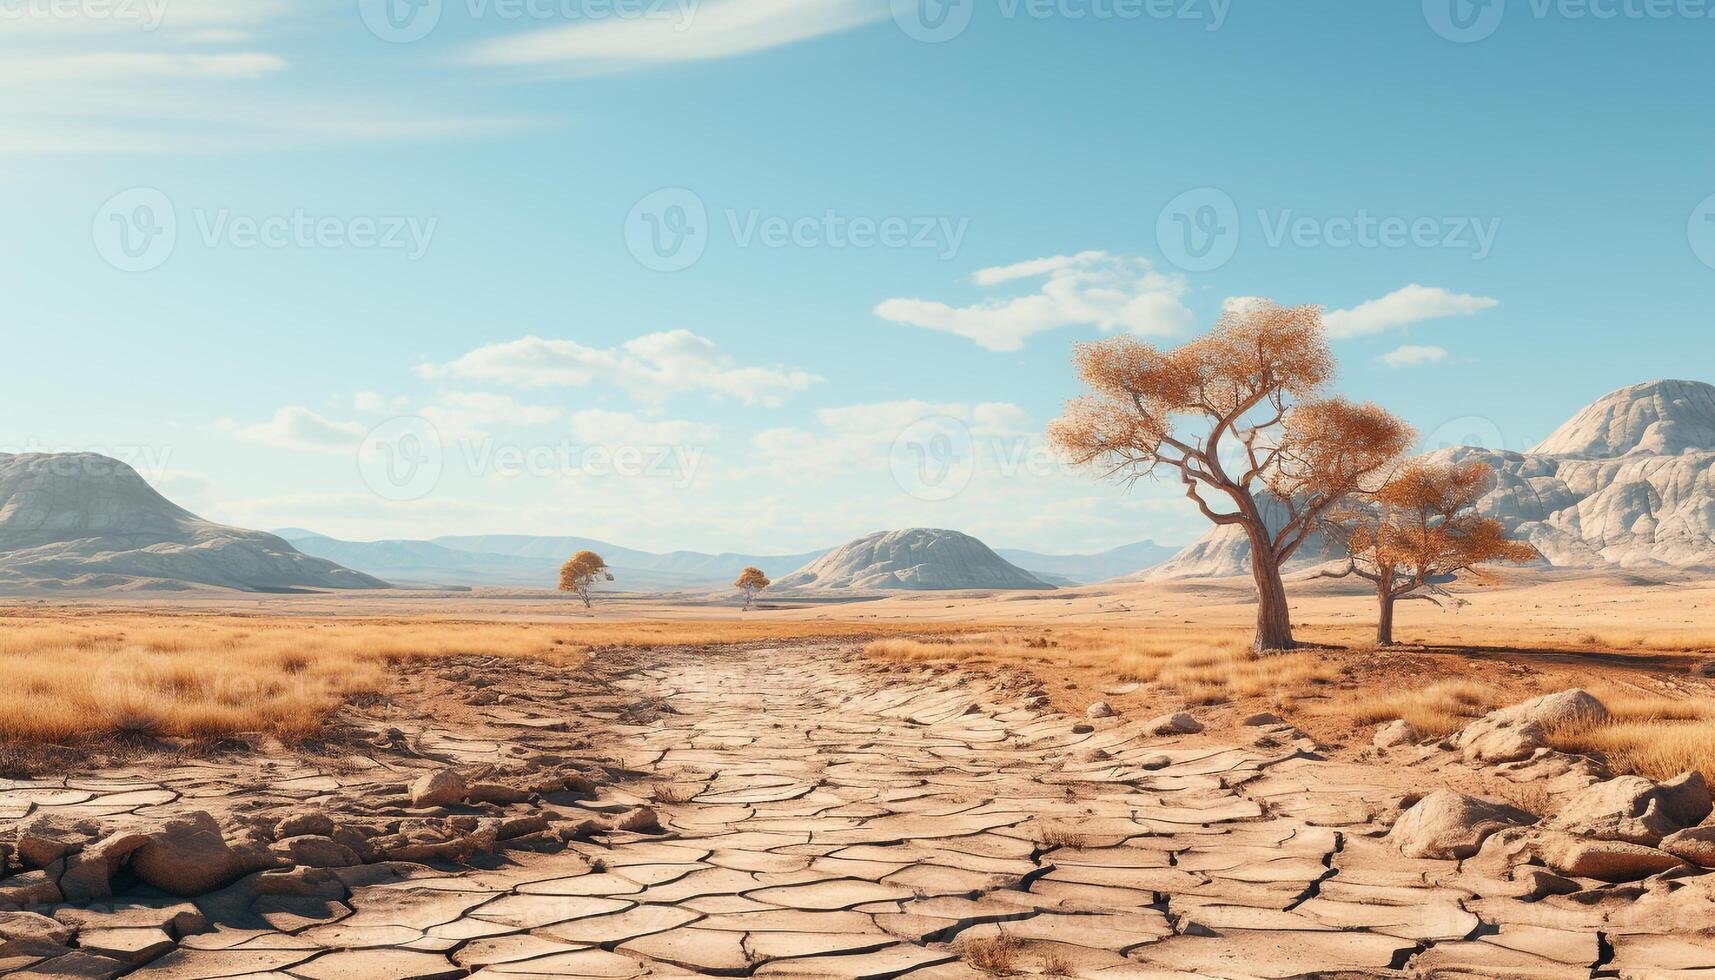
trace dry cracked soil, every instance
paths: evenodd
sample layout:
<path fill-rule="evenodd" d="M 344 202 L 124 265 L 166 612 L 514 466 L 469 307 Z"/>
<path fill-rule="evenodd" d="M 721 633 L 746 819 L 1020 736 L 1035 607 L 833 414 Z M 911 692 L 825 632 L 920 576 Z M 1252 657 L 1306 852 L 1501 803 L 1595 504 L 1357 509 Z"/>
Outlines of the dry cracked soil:
<path fill-rule="evenodd" d="M 573 675 L 539 665 L 471 658 L 419 668 L 393 704 L 349 709 L 341 721 L 378 746 L 357 763 L 286 752 L 241 762 L 221 757 L 0 783 L 0 821 L 94 821 L 90 837 L 204 810 L 275 858 L 294 847 L 286 822 L 313 830 L 319 813 L 363 827 L 344 838 L 364 859 L 261 871 L 205 895 L 173 896 L 116 871 L 109 898 L 66 903 L 39 871 L 4 879 L 38 888 L 28 907 L 51 934 L 0 945 L 0 972 L 13 976 L 346 978 L 740 976 L 960 979 L 1009 973 L 1112 977 L 1468 976 L 1472 977 L 1715 976 L 1715 949 L 1696 934 L 1710 922 L 1708 888 L 1669 904 L 1656 889 L 1546 897 L 1482 862 L 1407 859 L 1381 838 L 1399 810 L 1361 765 L 1323 760 L 1310 740 L 1283 722 L 1252 726 L 1249 738 L 1151 734 L 1144 722 L 1120 718 L 1091 723 L 1054 713 L 1027 683 L 877 664 L 837 646 L 618 652 Z M 408 798 L 411 781 L 449 766 L 489 781 L 460 801 L 424 806 Z M 659 819 L 626 822 L 647 805 Z"/>

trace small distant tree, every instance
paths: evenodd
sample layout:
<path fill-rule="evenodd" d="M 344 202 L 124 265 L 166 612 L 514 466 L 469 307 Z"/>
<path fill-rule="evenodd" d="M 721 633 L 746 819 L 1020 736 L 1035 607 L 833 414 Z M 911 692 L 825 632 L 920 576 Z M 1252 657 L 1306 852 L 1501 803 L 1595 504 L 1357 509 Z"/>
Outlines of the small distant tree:
<path fill-rule="evenodd" d="M 559 590 L 576 594 L 585 602 L 586 609 L 591 607 L 591 590 L 597 581 L 614 581 L 603 558 L 592 551 L 585 550 L 579 552 L 561 566 Z"/>
<path fill-rule="evenodd" d="M 1263 300 L 1230 305 L 1208 335 L 1166 352 L 1128 336 L 1076 346 L 1075 364 L 1090 393 L 1069 403 L 1063 417 L 1050 424 L 1050 440 L 1068 459 L 1130 482 L 1165 471 L 1176 475 L 1202 514 L 1215 525 L 1240 528 L 1248 538 L 1258 604 L 1254 649 L 1258 651 L 1291 648 L 1294 642 L 1281 569 L 1317 527 L 1321 517 L 1353 493 L 1372 483 L 1411 444 L 1410 428 L 1380 407 L 1324 396 L 1336 372 L 1318 307 L 1288 308 Z M 1271 528 L 1257 499 L 1262 492 L 1275 494 L 1285 509 L 1285 523 Z"/>
<path fill-rule="evenodd" d="M 1394 608 L 1397 601 L 1419 599 L 1442 605 L 1443 598 L 1456 605 L 1464 603 L 1443 587 L 1461 574 L 1493 561 L 1526 562 L 1540 557 L 1532 545 L 1508 539 L 1502 522 L 1477 515 L 1474 505 L 1495 486 L 1492 468 L 1481 462 L 1443 463 L 1409 462 L 1363 503 L 1335 511 L 1325 526 L 1328 535 L 1344 545 L 1349 557 L 1345 569 L 1321 572 L 1321 576 L 1337 578 L 1355 575 L 1376 585 L 1379 604 L 1376 644 L 1384 647 L 1393 645 Z"/>
<path fill-rule="evenodd" d="M 756 594 L 770 587 L 771 581 L 758 567 L 748 566 L 742 572 L 733 585 L 742 591 L 745 597 L 744 609 L 748 610 Z"/>

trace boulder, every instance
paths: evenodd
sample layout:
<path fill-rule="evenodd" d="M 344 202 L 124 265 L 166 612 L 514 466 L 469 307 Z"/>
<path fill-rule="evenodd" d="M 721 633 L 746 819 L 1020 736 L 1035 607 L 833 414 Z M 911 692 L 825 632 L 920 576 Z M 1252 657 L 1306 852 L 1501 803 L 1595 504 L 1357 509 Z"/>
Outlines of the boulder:
<path fill-rule="evenodd" d="M 455 805 L 463 801 L 468 791 L 464 778 L 457 770 L 449 768 L 425 774 L 412 783 L 409 793 L 412 805 L 418 807 L 446 806 Z"/>
<path fill-rule="evenodd" d="M 1372 744 L 1379 748 L 1386 749 L 1416 743 L 1419 739 L 1419 733 L 1408 721 L 1396 720 L 1378 727 L 1372 738 Z"/>
<path fill-rule="evenodd" d="M 0 910 L 57 904 L 64 900 L 57 883 L 58 878 L 63 869 L 63 863 L 57 862 L 46 869 L 40 869 L 14 875 L 0 880 Z"/>
<path fill-rule="evenodd" d="M 1607 717 L 1607 710 L 1595 697 L 1580 689 L 1568 689 L 1493 711 L 1471 723 L 1454 736 L 1453 741 L 1468 761 L 1483 763 L 1517 762 L 1528 758 L 1537 750 L 1546 747 L 1548 731 L 1561 726 L 1586 721 L 1604 721 Z"/>
<path fill-rule="evenodd" d="M 1106 701 L 1097 701 L 1089 705 L 1086 711 L 1086 717 L 1092 719 L 1099 719 L 1110 718 L 1115 715 L 1114 709 Z"/>
<path fill-rule="evenodd" d="M 207 893 L 229 885 L 248 874 L 266 867 L 271 863 L 266 857 L 247 850 L 241 851 L 229 846 L 214 818 L 205 811 L 195 811 L 168 822 L 163 830 L 153 834 L 131 854 L 129 869 L 137 879 L 171 894 L 190 897 Z"/>
<path fill-rule="evenodd" d="M 361 857 L 350 848 L 325 836 L 311 835 L 301 835 L 280 840 L 273 845 L 273 853 L 282 859 L 296 865 L 313 868 L 347 867 L 363 863 Z"/>
<path fill-rule="evenodd" d="M 1569 876 L 1613 882 L 1632 881 L 1682 866 L 1683 862 L 1673 855 L 1657 849 L 1622 841 L 1591 840 L 1560 832 L 1548 832 L 1538 837 L 1533 846 L 1536 856 L 1551 869 Z"/>
<path fill-rule="evenodd" d="M 1408 858 L 1464 859 L 1476 854 L 1483 843 L 1490 835 L 1507 828 L 1533 823 L 1536 817 L 1514 807 L 1483 800 L 1446 789 L 1430 793 L 1400 816 L 1387 836 Z"/>
<path fill-rule="evenodd" d="M 1715 826 L 1700 826 L 1677 831 L 1662 838 L 1658 846 L 1663 851 L 1701 868 L 1715 868 Z"/>
<path fill-rule="evenodd" d="M 1701 774 L 1693 770 L 1660 784 L 1638 776 L 1624 776 L 1591 785 L 1566 803 L 1550 824 L 1553 828 L 1597 840 L 1620 841 L 1654 847 L 1668 835 L 1700 823 L 1711 813 L 1710 791 Z"/>
<path fill-rule="evenodd" d="M 309 835 L 326 837 L 332 835 L 335 829 L 334 821 L 327 814 L 317 811 L 300 811 L 289 814 L 275 826 L 275 835 L 280 839 Z"/>
<path fill-rule="evenodd" d="M 644 806 L 638 808 L 619 820 L 615 825 L 615 829 L 622 831 L 644 834 L 658 834 L 663 832 L 659 817 L 652 807 Z"/>
<path fill-rule="evenodd" d="M 1173 714 L 1159 717 L 1145 723 L 1145 731 L 1153 735 L 1195 734 L 1204 730 L 1204 726 L 1187 712 L 1178 712 Z"/>
<path fill-rule="evenodd" d="M 1261 712 L 1249 716 L 1243 719 L 1242 724 L 1249 727 L 1259 727 L 1279 725 L 1284 723 L 1283 719 L 1271 712 Z"/>
<path fill-rule="evenodd" d="M 66 867 L 58 882 L 65 902 L 83 904 L 111 897 L 111 880 L 129 856 L 150 840 L 145 834 L 134 832 L 119 832 L 87 847 L 66 859 Z"/>

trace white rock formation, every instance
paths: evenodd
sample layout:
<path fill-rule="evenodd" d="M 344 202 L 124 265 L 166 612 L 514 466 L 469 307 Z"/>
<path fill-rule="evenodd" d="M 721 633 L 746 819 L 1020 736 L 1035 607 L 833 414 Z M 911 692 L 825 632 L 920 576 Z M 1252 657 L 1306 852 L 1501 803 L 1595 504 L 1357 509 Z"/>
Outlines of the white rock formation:
<path fill-rule="evenodd" d="M 0 591 L 19 592 L 54 589 L 180 588 L 203 585 L 251 591 L 277 591 L 307 588 L 385 588 L 386 582 L 301 553 L 275 535 L 213 524 L 169 502 L 123 462 L 93 453 L 0 455 Z"/>
<path fill-rule="evenodd" d="M 1665 380 L 1633 386 L 1611 393 L 1588 407 L 1527 453 L 1458 446 L 1427 455 L 1431 459 L 1484 461 L 1495 470 L 1496 488 L 1479 503 L 1479 512 L 1504 522 L 1512 535 L 1535 546 L 1550 566 L 1582 568 L 1715 567 L 1715 387 L 1701 382 Z M 1144 577 L 1149 580 L 1249 574 L 1249 545 L 1241 531 L 1225 526 L 1216 529 Z M 1312 538 L 1301 550 L 1290 567 L 1303 567 L 1333 558 L 1325 542 Z M 1278 521 L 1281 506 L 1270 499 L 1264 516 Z"/>
<path fill-rule="evenodd" d="M 861 590 L 1050 589 L 1054 588 L 1001 558 L 980 540 L 957 531 L 918 528 L 879 532 L 851 541 L 775 582 L 774 590 Z"/>

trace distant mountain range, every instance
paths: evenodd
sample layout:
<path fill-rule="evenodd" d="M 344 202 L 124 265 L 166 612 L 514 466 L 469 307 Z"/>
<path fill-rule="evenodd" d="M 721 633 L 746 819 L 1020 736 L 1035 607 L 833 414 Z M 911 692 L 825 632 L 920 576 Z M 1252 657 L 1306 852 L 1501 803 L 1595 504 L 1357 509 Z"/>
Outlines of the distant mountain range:
<path fill-rule="evenodd" d="M 995 589 L 1000 590 L 1045 590 L 1055 588 L 1002 558 L 981 541 L 960 532 L 942 529 L 914 528 L 879 532 L 853 540 L 775 582 L 776 589 L 817 593 L 830 591 L 933 590 Z"/>
<path fill-rule="evenodd" d="M 784 555 L 685 552 L 652 553 L 590 538 L 567 536 L 492 535 L 446 536 L 425 540 L 346 541 L 298 527 L 275 531 L 300 551 L 401 584 L 472 587 L 548 587 L 555 580 L 560 563 L 578 550 L 593 550 L 605 558 L 616 575 L 613 590 L 646 592 L 724 588 L 749 564 L 778 580 L 810 564 L 835 549 Z M 1064 586 L 1094 582 L 1141 571 L 1169 558 L 1177 550 L 1146 541 L 1091 555 L 1051 555 L 1016 549 L 997 549 L 997 554 L 1047 583 Z"/>

